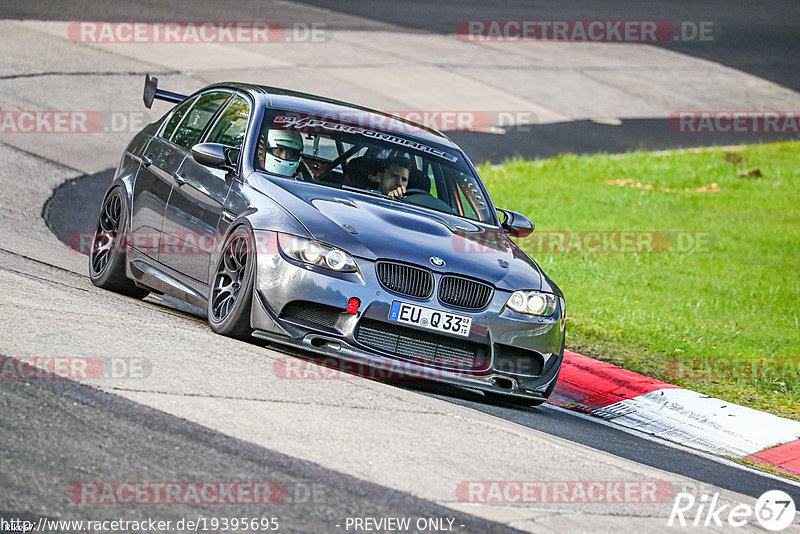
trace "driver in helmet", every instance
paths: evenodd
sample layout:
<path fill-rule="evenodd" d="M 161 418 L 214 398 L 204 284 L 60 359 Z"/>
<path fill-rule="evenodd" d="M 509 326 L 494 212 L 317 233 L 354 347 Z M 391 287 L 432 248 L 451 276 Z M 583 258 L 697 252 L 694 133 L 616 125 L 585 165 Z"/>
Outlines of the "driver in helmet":
<path fill-rule="evenodd" d="M 268 133 L 263 158 L 263 168 L 268 172 L 288 177 L 292 177 L 296 175 L 300 166 L 303 147 L 303 141 L 300 133 L 283 130 L 271 129 Z"/>

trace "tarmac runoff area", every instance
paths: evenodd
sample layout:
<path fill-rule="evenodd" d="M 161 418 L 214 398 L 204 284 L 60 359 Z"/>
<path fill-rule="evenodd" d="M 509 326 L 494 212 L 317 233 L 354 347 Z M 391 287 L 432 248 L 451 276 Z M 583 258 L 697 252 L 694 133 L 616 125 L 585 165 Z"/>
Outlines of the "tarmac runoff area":
<path fill-rule="evenodd" d="M 103 357 L 118 360 L 141 358 L 149 361 L 148 376 L 109 377 L 83 381 L 100 418 L 114 416 L 111 406 L 121 401 L 181 423 L 212 431 L 209 440 L 231 440 L 290 458 L 520 530 L 541 532 L 638 530 L 663 533 L 674 503 L 657 490 L 666 482 L 674 493 L 687 489 L 697 497 L 716 494 L 719 505 L 755 504 L 752 497 L 619 457 L 438 399 L 369 380 L 312 381 L 282 380 L 271 372 L 281 353 L 213 335 L 203 321 L 154 298 L 140 302 L 94 289 L 86 277 L 86 257 L 71 252 L 46 228 L 41 208 L 59 184 L 112 167 L 133 131 L 121 128 L 85 134 L 3 133 L 0 139 L 0 259 L 0 282 L 6 290 L 1 309 L 5 318 L 0 353 L 11 358 Z M 800 95 L 732 69 L 642 45 L 626 45 L 627 54 L 610 56 L 600 43 L 575 48 L 564 42 L 541 54 L 540 42 L 512 53 L 491 44 L 477 46 L 444 36 L 380 31 L 338 32 L 326 46 L 206 46 L 201 49 L 79 44 L 68 39 L 64 22 L 0 21 L 6 53 L 0 60 L 0 110 L 93 110 L 150 120 L 167 111 L 166 105 L 141 116 L 141 80 L 145 72 L 158 75 L 165 89 L 188 93 L 211 81 L 234 79 L 281 85 L 341 98 L 384 109 L 437 109 L 442 102 L 468 110 L 532 110 L 541 124 L 604 116 L 663 118 L 676 109 L 798 107 Z M 97 509 L 71 506 L 63 497 L 74 482 L 123 477 L 118 463 L 101 461 L 92 445 L 63 432 L 49 437 L 45 426 L 23 431 L 25 411 L 38 404 L 33 400 L 16 405 L 21 419 L 2 418 L 14 454 L 0 458 L 2 476 L 15 481 L 0 491 L 7 510 L 65 517 L 98 515 Z M 518 499 L 492 500 L 492 481 L 570 481 L 587 495 L 592 481 L 611 492 L 612 500 L 520 503 Z M 659 403 L 651 394 L 675 401 L 675 388 L 663 385 L 627 400 L 601 406 L 592 399 L 620 391 L 559 392 L 553 400 L 635 424 L 637 411 Z M 18 475 L 25 444 L 55 441 L 71 454 L 69 465 L 33 470 L 26 464 L 30 479 Z M 499 65 L 523 67 L 534 57 L 574 68 L 568 77 L 553 73 L 534 90 L 522 75 L 507 68 L 502 78 L 490 72 Z M 731 442 L 738 454 L 767 459 L 781 452 L 758 438 L 757 442 Z M 602 484 L 615 481 L 640 481 L 637 499 L 614 499 L 618 490 Z M 664 82 L 632 84 L 631 72 L 658 65 Z M 56 408 L 66 400 L 63 410 L 90 404 L 73 396 L 49 398 Z M 710 401 L 713 409 L 697 408 L 709 422 L 726 410 Z M 154 456 L 128 473 L 146 478 Z M 5 401 L 21 394 L 15 384 L 2 383 Z M 489 482 L 472 495 L 485 502 L 469 502 L 469 482 Z M 607 67 L 599 80 L 583 72 L 598 64 Z M 196 459 L 182 455 L 174 463 L 186 471 Z M 753 518 L 741 531 L 762 531 Z M 690 79 L 667 75 L 673 66 Z M 697 531 L 729 531 L 711 524 Z M 662 429 L 665 439 L 683 439 Z M 784 532 L 799 531 L 797 521 Z M 611 411 L 618 404 L 631 412 Z M 731 409 L 740 418 L 750 413 Z M 725 88 L 738 89 L 735 99 Z M 732 428 L 719 423 L 720 433 Z M 404 55 L 396 53 L 402 39 Z M 97 205 L 79 208 L 95 212 Z"/>

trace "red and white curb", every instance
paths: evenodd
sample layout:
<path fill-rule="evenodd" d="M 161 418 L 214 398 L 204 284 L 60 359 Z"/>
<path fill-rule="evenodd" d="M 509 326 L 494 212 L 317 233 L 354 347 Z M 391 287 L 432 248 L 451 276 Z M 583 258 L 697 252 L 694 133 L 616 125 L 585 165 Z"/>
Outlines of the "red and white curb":
<path fill-rule="evenodd" d="M 770 466 L 783 473 L 800 477 L 800 422 L 787 419 L 711 397 L 651 378 L 566 350 L 559 380 L 549 402 L 566 408 L 600 417 L 619 425 L 697 449 L 716 454 L 739 458 Z"/>

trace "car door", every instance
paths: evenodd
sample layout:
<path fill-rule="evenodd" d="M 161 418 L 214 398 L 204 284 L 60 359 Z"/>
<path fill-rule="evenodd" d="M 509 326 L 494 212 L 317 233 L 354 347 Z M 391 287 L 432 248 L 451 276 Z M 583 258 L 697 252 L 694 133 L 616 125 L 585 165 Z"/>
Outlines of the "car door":
<path fill-rule="evenodd" d="M 177 106 L 167 120 L 165 125 L 158 134 L 151 139 L 142 154 L 142 163 L 134 184 L 131 215 L 131 228 L 132 238 L 128 240 L 131 245 L 145 254 L 154 258 L 158 257 L 163 218 L 167 203 L 173 184 L 173 174 L 177 171 L 186 155 L 184 151 L 176 150 L 169 139 L 184 116 L 194 103 L 194 98 Z"/>
<path fill-rule="evenodd" d="M 234 176 L 223 170 L 207 167 L 198 163 L 190 153 L 174 177 L 176 181 L 165 213 L 164 228 L 165 239 L 178 244 L 177 251 L 168 250 L 173 247 L 162 246 L 160 261 L 184 274 L 204 283 L 208 283 L 209 262 L 225 200 Z M 218 143 L 224 145 L 230 162 L 235 166 L 238 162 L 252 106 L 244 95 L 234 95 L 206 132 L 201 142 Z"/>

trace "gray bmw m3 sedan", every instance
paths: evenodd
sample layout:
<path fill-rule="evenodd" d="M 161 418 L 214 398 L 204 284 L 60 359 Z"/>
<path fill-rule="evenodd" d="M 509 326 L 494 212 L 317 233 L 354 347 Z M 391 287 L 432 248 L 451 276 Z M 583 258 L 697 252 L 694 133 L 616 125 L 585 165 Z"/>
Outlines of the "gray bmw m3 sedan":
<path fill-rule="evenodd" d="M 240 338 L 255 337 L 412 378 L 442 382 L 482 391 L 487 397 L 528 405 L 544 403 L 556 384 L 563 357 L 566 313 L 562 291 L 510 237 L 524 237 L 534 230 L 532 221 L 521 214 L 495 207 L 474 166 L 458 146 L 442 133 L 387 114 L 338 101 L 277 88 L 236 83 L 213 84 L 187 96 L 158 89 L 156 78 L 146 77 L 144 101 L 149 108 L 155 98 L 173 103 L 175 107 L 136 135 L 126 149 L 103 201 L 90 253 L 90 277 L 94 285 L 141 299 L 150 292 L 166 294 L 207 309 L 208 323 L 214 332 Z"/>

